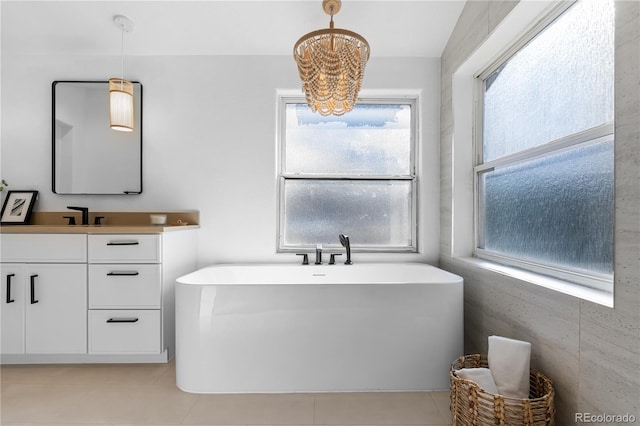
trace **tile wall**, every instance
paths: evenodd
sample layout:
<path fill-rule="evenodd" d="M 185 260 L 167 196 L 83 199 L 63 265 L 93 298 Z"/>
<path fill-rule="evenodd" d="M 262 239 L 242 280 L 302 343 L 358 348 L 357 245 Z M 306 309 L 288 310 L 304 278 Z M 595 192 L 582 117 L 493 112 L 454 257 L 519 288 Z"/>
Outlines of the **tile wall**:
<path fill-rule="evenodd" d="M 442 56 L 441 129 L 441 231 L 440 266 L 465 278 L 465 353 L 487 353 L 487 335 L 496 334 L 533 342 L 532 365 L 542 371 L 554 381 L 557 394 L 557 425 L 575 424 L 575 413 L 610 414 L 633 414 L 640 422 L 640 65 L 640 3 L 633 1 L 616 1 L 615 114 L 616 147 L 615 157 L 615 308 L 611 309 L 488 271 L 477 269 L 451 257 L 452 154 L 453 124 L 451 75 L 516 5 L 516 1 L 469 1 L 466 6 Z"/>

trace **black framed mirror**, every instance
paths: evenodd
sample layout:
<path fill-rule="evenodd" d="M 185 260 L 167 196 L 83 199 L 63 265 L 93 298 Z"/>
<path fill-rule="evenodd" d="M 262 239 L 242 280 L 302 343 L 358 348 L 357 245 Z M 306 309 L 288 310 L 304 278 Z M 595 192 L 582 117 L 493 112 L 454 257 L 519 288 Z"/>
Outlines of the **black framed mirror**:
<path fill-rule="evenodd" d="M 109 81 L 53 81 L 52 87 L 52 191 L 57 194 L 140 194 L 142 190 L 142 105 L 143 96 L 142 84 L 134 81 L 134 130 L 130 132 L 115 131 L 110 128 L 109 115 Z"/>

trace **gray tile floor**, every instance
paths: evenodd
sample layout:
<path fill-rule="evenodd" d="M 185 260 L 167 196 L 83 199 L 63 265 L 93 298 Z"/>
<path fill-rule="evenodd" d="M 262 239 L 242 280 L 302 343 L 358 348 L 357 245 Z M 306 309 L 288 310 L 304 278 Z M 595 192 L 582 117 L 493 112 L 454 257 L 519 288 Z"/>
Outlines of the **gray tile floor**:
<path fill-rule="evenodd" d="M 199 395 L 182 392 L 175 386 L 175 363 L 166 364 L 140 365 L 77 365 L 1 366 L 0 424 L 4 426 L 24 425 L 99 425 L 103 426 L 142 425 L 362 425 L 368 426 L 379 425 L 403 426 L 414 425 L 451 425 L 448 392 L 352 393 L 240 394 Z"/>

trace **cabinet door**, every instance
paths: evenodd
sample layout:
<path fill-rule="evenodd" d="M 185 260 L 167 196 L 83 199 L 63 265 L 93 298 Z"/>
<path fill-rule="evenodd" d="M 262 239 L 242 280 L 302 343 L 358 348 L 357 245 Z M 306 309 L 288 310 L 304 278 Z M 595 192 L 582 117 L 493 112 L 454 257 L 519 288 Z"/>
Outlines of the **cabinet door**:
<path fill-rule="evenodd" d="M 29 264 L 26 268 L 26 353 L 41 354 L 86 353 L 87 349 L 87 266 L 80 264 Z"/>
<path fill-rule="evenodd" d="M 20 264 L 2 263 L 0 266 L 1 281 L 0 306 L 0 330 L 1 342 L 0 347 L 2 354 L 24 354 L 25 350 L 25 314 L 24 309 L 25 303 L 24 282 L 25 270 L 24 265 Z"/>

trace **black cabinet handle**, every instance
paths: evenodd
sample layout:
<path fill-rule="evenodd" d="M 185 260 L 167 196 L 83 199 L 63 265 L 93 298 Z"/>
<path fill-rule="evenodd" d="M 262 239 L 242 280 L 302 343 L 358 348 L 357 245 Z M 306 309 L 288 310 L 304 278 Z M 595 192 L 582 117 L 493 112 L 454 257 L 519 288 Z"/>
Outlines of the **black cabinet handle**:
<path fill-rule="evenodd" d="M 124 246 L 139 245 L 139 242 L 137 241 L 119 241 L 121 242 L 116 241 L 114 242 L 109 242 L 105 245 L 110 246 Z"/>
<path fill-rule="evenodd" d="M 126 271 L 122 272 L 110 272 L 105 275 L 109 276 L 138 276 L 139 274 L 139 272 L 133 271 Z"/>
<path fill-rule="evenodd" d="M 6 303 L 11 303 L 15 302 L 15 300 L 11 298 L 11 278 L 15 276 L 16 275 L 12 273 L 7 275 L 6 284 Z"/>
<path fill-rule="evenodd" d="M 139 319 L 137 318 L 110 318 L 105 322 L 108 323 L 133 323 L 138 322 Z"/>
<path fill-rule="evenodd" d="M 34 274 L 30 276 L 30 289 L 31 293 L 30 297 L 31 299 L 31 304 L 35 304 L 39 302 L 39 301 L 35 299 L 35 278 L 39 276 L 36 274 Z"/>

